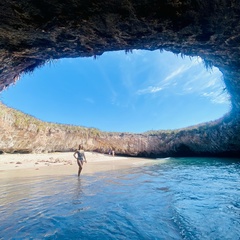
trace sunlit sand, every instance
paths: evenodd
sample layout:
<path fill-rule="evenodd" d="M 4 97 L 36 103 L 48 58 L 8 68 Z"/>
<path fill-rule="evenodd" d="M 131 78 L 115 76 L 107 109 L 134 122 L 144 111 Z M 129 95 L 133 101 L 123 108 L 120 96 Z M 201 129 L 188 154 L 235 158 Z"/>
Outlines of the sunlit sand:
<path fill-rule="evenodd" d="M 66 175 L 77 174 L 78 168 L 76 160 L 73 156 L 73 152 L 69 152 L 67 153 L 58 153 L 36 154 L 6 154 L 0 155 L 0 178 L 10 177 L 28 177 L 46 175 Z M 123 157 L 113 156 L 96 153 L 86 152 L 87 163 L 85 163 L 82 171 L 81 176 L 89 174 L 93 174 L 97 172 L 110 171 L 135 167 L 152 164 L 156 163 L 156 160 L 152 159 L 140 158 Z"/>

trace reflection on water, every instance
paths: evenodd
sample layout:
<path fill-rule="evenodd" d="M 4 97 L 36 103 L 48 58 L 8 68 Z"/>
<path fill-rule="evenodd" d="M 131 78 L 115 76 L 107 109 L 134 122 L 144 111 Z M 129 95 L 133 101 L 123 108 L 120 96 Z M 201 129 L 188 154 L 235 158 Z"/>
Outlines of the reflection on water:
<path fill-rule="evenodd" d="M 239 239 L 240 233 L 240 161 L 236 159 L 198 158 L 158 159 L 159 164 L 131 169 L 97 174 L 93 176 L 82 176 L 80 180 L 74 176 L 43 177 L 19 179 L 2 179 L 0 187 L 0 239 L 143 239 Z"/>

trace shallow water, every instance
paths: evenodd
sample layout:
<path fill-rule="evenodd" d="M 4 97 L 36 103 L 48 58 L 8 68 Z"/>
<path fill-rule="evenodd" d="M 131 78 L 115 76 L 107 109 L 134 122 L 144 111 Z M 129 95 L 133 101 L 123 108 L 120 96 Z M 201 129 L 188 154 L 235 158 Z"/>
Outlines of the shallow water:
<path fill-rule="evenodd" d="M 194 158 L 170 158 L 166 159 L 157 159 L 155 165 L 103 173 L 98 173 L 94 175 L 83 175 L 79 180 L 75 175 L 52 177 L 43 177 L 19 179 L 7 179 L 1 180 L 0 189 L 0 239 L 143 239 L 240 239 L 240 159 Z"/>

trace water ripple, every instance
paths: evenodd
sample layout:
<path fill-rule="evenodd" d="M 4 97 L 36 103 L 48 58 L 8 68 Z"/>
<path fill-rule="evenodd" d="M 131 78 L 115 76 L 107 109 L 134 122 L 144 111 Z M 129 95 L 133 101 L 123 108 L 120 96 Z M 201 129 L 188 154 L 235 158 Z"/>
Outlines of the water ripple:
<path fill-rule="evenodd" d="M 53 177 L 49 178 L 45 177 L 20 179 L 16 181 L 6 179 L 1 182 L 0 189 L 0 239 L 106 239 L 217 239 L 228 239 L 239 240 L 240 230 L 240 164 L 239 160 L 196 158 L 169 158 L 157 165 L 124 170 L 108 173 L 100 173 L 93 176 L 84 176 L 78 180 L 75 176 Z"/>

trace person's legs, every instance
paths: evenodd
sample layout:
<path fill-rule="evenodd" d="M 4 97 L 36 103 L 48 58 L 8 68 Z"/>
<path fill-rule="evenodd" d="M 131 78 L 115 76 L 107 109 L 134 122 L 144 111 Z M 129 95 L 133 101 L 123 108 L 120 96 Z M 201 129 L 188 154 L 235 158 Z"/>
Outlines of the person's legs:
<path fill-rule="evenodd" d="M 78 178 L 80 176 L 82 169 L 82 165 L 83 165 L 81 160 L 77 160 L 77 162 L 79 167 L 78 174 Z"/>
<path fill-rule="evenodd" d="M 79 177 L 82 170 L 82 167 L 79 167 L 78 173 L 78 177 Z"/>

